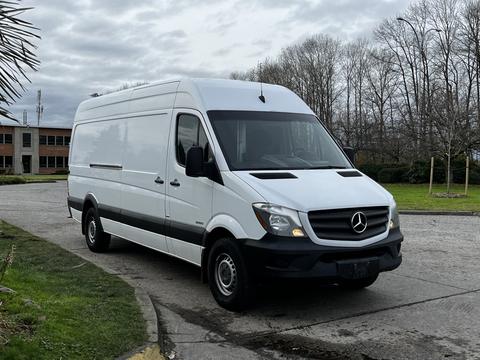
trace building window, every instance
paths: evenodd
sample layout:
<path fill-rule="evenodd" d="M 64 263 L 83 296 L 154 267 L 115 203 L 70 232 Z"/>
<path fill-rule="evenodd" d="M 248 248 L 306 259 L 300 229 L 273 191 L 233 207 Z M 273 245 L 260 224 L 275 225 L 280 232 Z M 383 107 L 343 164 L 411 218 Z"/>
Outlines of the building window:
<path fill-rule="evenodd" d="M 40 135 L 39 138 L 39 144 L 42 145 L 47 145 L 47 136 L 43 135 Z"/>
<path fill-rule="evenodd" d="M 63 168 L 63 157 L 56 157 L 56 168 Z"/>
<path fill-rule="evenodd" d="M 39 159 L 39 167 L 42 168 L 46 168 L 47 166 L 47 157 L 45 156 L 40 156 Z"/>
<path fill-rule="evenodd" d="M 31 133 L 23 133 L 23 147 L 26 148 L 30 148 L 31 146 Z"/>
<path fill-rule="evenodd" d="M 64 161 L 65 168 L 68 168 L 69 166 L 69 159 L 70 158 L 66 157 L 65 156 Z"/>
<path fill-rule="evenodd" d="M 2 156 L 0 156 L 0 168 L 2 168 L 3 170 L 4 166 L 4 157 Z"/>
<path fill-rule="evenodd" d="M 4 157 L 5 161 L 4 167 L 7 168 L 13 168 L 13 157 L 11 156 L 6 156 Z"/>
<path fill-rule="evenodd" d="M 70 136 L 65 136 L 64 143 L 65 146 L 69 146 L 70 144 Z"/>
<path fill-rule="evenodd" d="M 12 134 L 0 134 L 0 144 L 12 144 Z"/>
<path fill-rule="evenodd" d="M 62 136 L 56 136 L 56 146 L 63 146 L 64 144 L 64 137 Z"/>
<path fill-rule="evenodd" d="M 47 167 L 50 168 L 55 168 L 55 157 L 50 156 L 49 158 L 48 156 L 48 162 Z"/>
<path fill-rule="evenodd" d="M 48 136 L 48 145 L 53 146 L 55 145 L 55 136 Z"/>

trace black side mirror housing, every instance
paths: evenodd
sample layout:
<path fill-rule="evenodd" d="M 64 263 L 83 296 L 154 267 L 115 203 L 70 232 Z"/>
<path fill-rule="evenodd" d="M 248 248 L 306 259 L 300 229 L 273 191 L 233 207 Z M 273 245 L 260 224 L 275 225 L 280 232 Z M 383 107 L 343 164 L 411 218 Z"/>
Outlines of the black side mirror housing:
<path fill-rule="evenodd" d="M 186 162 L 185 171 L 187 176 L 192 177 L 201 177 L 205 176 L 204 166 L 203 151 L 202 147 L 198 146 L 192 146 L 187 152 L 186 158 Z"/>
<path fill-rule="evenodd" d="M 355 156 L 356 152 L 354 148 L 350 147 L 343 147 L 343 150 L 349 159 L 354 165 L 355 163 Z"/>

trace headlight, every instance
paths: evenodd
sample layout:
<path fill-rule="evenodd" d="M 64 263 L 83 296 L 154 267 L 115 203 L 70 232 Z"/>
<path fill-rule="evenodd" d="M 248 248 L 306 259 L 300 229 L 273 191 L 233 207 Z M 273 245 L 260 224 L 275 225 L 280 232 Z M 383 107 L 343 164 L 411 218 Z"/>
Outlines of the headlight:
<path fill-rule="evenodd" d="M 302 227 L 297 211 L 287 208 L 267 203 L 254 203 L 252 206 L 258 220 L 264 229 L 271 234 L 282 236 L 305 237 L 305 233 Z"/>
<path fill-rule="evenodd" d="M 390 207 L 390 215 L 391 213 L 389 227 L 391 229 L 395 229 L 399 227 L 400 225 L 399 216 L 396 204 L 394 203 L 395 204 Z"/>

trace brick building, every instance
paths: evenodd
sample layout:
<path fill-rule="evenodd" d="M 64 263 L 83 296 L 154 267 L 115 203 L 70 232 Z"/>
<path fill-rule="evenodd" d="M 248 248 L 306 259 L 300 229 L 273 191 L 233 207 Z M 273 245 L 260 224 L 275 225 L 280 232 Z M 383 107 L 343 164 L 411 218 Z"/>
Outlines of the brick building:
<path fill-rule="evenodd" d="M 50 174 L 68 170 L 68 165 L 69 147 L 71 135 L 71 128 L 38 127 L 18 125 L 4 125 L 0 124 L 0 173 L 25 174 Z"/>

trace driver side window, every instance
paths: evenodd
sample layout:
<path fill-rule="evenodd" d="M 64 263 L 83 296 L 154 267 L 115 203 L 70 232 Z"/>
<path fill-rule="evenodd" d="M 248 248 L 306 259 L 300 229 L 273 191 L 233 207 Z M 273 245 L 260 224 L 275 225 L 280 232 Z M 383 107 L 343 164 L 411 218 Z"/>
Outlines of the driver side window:
<path fill-rule="evenodd" d="M 199 146 L 203 148 L 204 152 L 204 161 L 209 161 L 212 157 L 212 156 L 206 135 L 202 125 L 198 117 L 190 114 L 180 114 L 177 119 L 176 136 L 176 155 L 177 161 L 180 165 L 185 166 L 186 160 L 186 155 L 189 149 L 193 146 Z"/>

